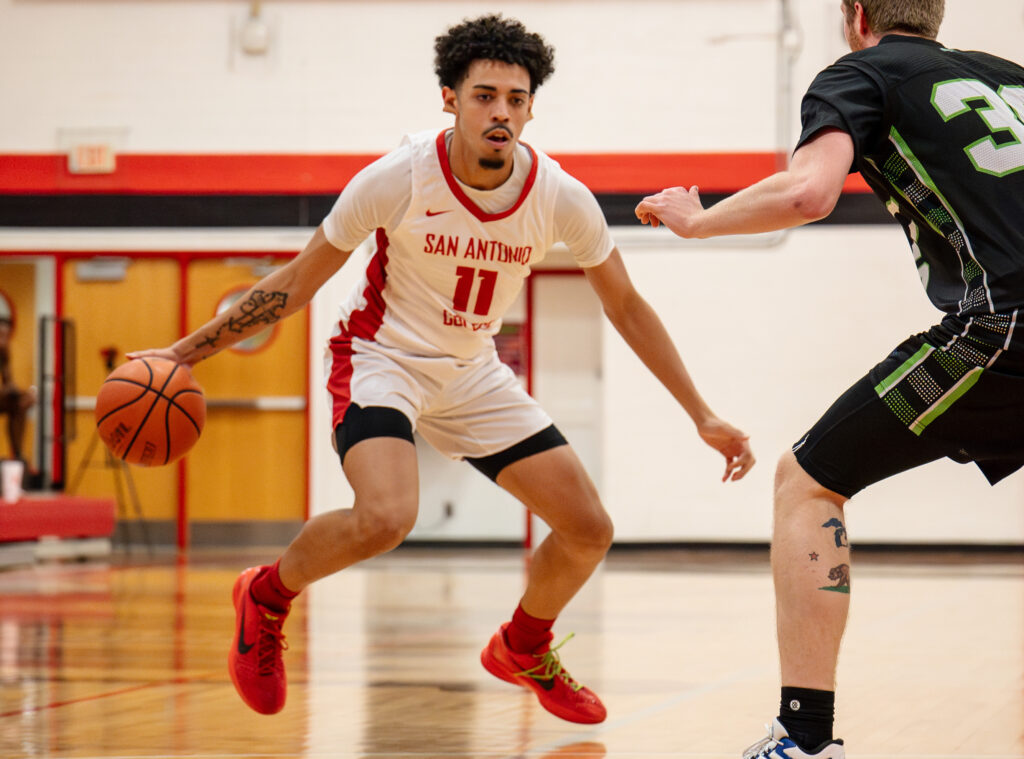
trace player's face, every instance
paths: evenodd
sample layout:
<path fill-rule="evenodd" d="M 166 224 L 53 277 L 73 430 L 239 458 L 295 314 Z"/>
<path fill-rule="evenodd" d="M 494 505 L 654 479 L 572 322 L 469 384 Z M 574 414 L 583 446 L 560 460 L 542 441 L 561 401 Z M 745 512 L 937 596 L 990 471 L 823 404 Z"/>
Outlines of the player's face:
<path fill-rule="evenodd" d="M 532 117 L 529 73 L 523 66 L 491 60 L 476 60 L 471 64 L 466 76 L 456 89 L 445 87 L 442 92 L 445 111 L 456 114 L 455 130 L 461 147 L 482 168 L 495 170 L 510 169 L 516 144 L 525 125 Z"/>

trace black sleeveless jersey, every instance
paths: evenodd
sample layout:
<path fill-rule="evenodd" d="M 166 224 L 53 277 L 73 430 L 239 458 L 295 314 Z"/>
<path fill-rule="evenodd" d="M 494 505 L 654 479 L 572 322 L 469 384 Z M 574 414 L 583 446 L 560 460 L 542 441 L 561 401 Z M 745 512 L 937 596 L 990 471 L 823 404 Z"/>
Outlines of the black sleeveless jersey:
<path fill-rule="evenodd" d="M 823 128 L 835 127 L 851 135 L 856 153 L 851 171 L 858 171 L 906 231 L 929 299 L 944 312 L 962 315 L 1011 312 L 1024 305 L 1024 67 L 985 53 L 947 49 L 934 40 L 902 35 L 887 35 L 874 47 L 849 54 L 817 75 L 803 99 L 801 146 Z"/>

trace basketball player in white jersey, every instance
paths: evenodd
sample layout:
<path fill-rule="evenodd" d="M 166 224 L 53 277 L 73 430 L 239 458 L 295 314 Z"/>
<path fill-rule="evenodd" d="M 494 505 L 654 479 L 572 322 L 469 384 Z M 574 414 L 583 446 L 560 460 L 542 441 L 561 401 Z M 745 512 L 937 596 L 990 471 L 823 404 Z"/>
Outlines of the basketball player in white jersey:
<path fill-rule="evenodd" d="M 517 21 L 492 15 L 461 23 L 436 40 L 436 62 L 445 112 L 455 115 L 454 128 L 407 138 L 399 148 L 367 167 L 349 183 L 300 256 L 255 285 L 235 306 L 169 348 L 149 353 L 191 365 L 302 308 L 366 238 L 372 236 L 376 247 L 362 281 L 343 306 L 330 343 L 327 387 L 332 400 L 334 442 L 355 495 L 354 506 L 313 517 L 274 565 L 246 569 L 235 584 L 236 630 L 228 663 L 242 700 L 259 713 L 274 714 L 284 707 L 286 689 L 282 626 L 291 600 L 311 582 L 399 545 L 417 520 L 418 480 L 413 429 L 444 454 L 468 461 L 544 519 L 552 530 L 532 558 L 527 588 L 510 621 L 500 627 L 480 656 L 484 667 L 499 678 L 533 690 L 544 708 L 570 722 L 597 723 L 607 716 L 599 697 L 568 675 L 551 645 L 553 621 L 600 563 L 612 541 L 612 524 L 576 454 L 545 413 L 498 358 L 492 338 L 532 267 L 556 241 L 567 244 L 617 330 L 691 417 L 700 436 L 727 459 L 723 480 L 740 479 L 754 463 L 745 434 L 715 416 L 699 395 L 659 318 L 632 286 L 593 194 L 546 156 L 518 141 L 531 114 L 535 90 L 553 70 L 553 50 Z"/>

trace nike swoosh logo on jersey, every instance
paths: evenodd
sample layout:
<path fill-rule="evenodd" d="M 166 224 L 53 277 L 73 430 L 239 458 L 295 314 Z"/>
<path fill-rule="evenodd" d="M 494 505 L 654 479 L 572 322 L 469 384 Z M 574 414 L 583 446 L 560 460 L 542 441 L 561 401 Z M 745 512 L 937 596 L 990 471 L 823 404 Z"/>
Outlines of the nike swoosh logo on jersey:
<path fill-rule="evenodd" d="M 436 211 L 426 210 L 426 216 L 430 217 L 447 213 L 451 211 L 451 209 L 448 209 L 440 211 Z"/>
<path fill-rule="evenodd" d="M 239 629 L 238 645 L 237 646 L 238 652 L 243 655 L 247 654 L 255 644 L 247 644 L 244 642 L 245 620 L 245 607 L 243 606 L 242 614 Z"/>

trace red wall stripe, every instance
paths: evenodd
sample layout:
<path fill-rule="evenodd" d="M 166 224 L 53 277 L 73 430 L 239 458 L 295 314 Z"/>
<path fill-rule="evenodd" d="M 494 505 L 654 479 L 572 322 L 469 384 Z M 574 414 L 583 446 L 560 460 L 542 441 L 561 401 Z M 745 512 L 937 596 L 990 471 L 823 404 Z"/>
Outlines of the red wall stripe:
<path fill-rule="evenodd" d="M 371 154 L 320 155 L 308 154 L 217 155 L 213 154 L 124 154 L 117 156 L 117 168 L 112 174 L 69 174 L 65 154 L 0 154 L 0 193 L 15 194 L 301 194 L 332 194 L 338 192 L 361 169 L 379 156 Z M 680 184 L 699 185 L 704 193 L 732 193 L 774 172 L 780 163 L 780 155 L 770 152 L 738 153 L 615 153 L 551 154 L 564 169 L 581 180 L 595 193 L 643 193 Z M 869 191 L 859 175 L 851 175 L 844 188 L 848 193 Z"/>
<path fill-rule="evenodd" d="M 362 168 L 379 156 L 373 155 L 223 155 L 191 154 L 187 155 L 123 154 L 118 156 L 116 170 L 110 174 L 69 174 L 64 154 L 48 155 L 13 154 L 0 156 L 0 192 L 58 194 L 85 193 L 129 194 L 287 194 L 334 193 Z"/>

